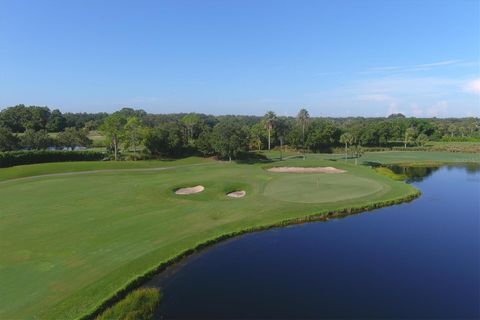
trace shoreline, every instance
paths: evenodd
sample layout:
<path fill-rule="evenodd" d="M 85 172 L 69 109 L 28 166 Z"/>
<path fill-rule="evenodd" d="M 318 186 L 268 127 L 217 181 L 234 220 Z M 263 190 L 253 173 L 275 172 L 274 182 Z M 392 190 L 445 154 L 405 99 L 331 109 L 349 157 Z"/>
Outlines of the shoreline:
<path fill-rule="evenodd" d="M 273 229 L 313 222 L 327 221 L 331 219 L 339 219 L 354 215 L 376 210 L 381 208 L 410 202 L 421 196 L 421 191 L 414 187 L 414 191 L 402 197 L 375 202 L 371 204 L 354 207 L 350 207 L 316 213 L 308 216 L 283 220 L 272 224 L 255 227 L 247 228 L 237 231 L 220 235 L 220 236 L 205 241 L 190 249 L 185 250 L 172 258 L 162 262 L 157 266 L 138 277 L 119 290 L 110 297 L 102 302 L 89 313 L 79 317 L 79 319 L 86 320 L 94 319 L 107 309 L 125 297 L 132 291 L 145 285 L 155 277 L 167 271 L 167 270 L 192 257 L 196 254 L 200 254 L 205 250 L 213 246 L 246 234 L 260 232 Z"/>

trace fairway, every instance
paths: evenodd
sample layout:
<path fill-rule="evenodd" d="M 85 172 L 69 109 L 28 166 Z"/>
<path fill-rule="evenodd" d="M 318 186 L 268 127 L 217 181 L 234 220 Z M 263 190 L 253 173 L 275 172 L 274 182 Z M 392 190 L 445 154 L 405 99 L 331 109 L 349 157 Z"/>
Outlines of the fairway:
<path fill-rule="evenodd" d="M 366 167 L 322 160 L 296 160 L 282 161 L 281 166 L 331 166 L 348 172 L 337 174 L 289 174 L 267 172 L 263 164 L 239 164 L 199 159 L 189 159 L 169 162 L 81 163 L 44 164 L 28 166 L 23 172 L 17 168 L 4 169 L 0 174 L 11 179 L 0 182 L 0 297 L 0 318 L 50 318 L 73 319 L 93 312 L 100 304 L 140 276 L 187 250 L 207 241 L 232 233 L 278 224 L 284 221 L 350 208 L 361 208 L 387 201 L 396 201 L 416 194 L 417 190 L 405 183 L 391 180 Z M 203 185 L 203 192 L 186 195 L 174 194 L 178 188 Z M 240 199 L 228 197 L 227 193 L 242 189 L 246 195 Z M 28 178 L 25 171 L 42 176 Z M 59 175 L 60 170 L 70 173 Z"/>
<path fill-rule="evenodd" d="M 385 152 L 368 152 L 360 158 L 359 162 L 367 163 L 372 162 L 380 164 L 417 164 L 426 165 L 452 163 L 480 163 L 480 154 L 476 153 L 448 152 L 426 151 L 387 151 Z"/>

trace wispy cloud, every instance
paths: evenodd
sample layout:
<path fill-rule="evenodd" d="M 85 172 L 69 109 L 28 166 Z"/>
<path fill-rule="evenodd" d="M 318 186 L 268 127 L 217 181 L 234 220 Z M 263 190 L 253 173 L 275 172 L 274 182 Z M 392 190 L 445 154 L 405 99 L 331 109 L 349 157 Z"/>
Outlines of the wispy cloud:
<path fill-rule="evenodd" d="M 423 64 L 419 64 L 414 66 L 414 67 L 419 68 L 430 68 L 434 67 L 450 65 L 462 62 L 462 60 L 454 59 L 456 60 L 448 60 L 431 63 Z"/>
<path fill-rule="evenodd" d="M 350 91 L 354 93 L 356 97 L 373 98 L 379 101 L 386 97 L 410 97 L 433 96 L 441 96 L 452 92 L 453 91 L 459 92 L 463 82 L 457 79 L 442 77 L 396 76 L 386 77 L 381 77 L 365 79 L 359 81 L 350 87 Z M 384 101 L 391 99 L 384 99 L 382 100 Z"/>
<path fill-rule="evenodd" d="M 411 75 L 402 75 L 370 77 L 358 79 L 352 83 L 321 94 L 323 98 L 329 101 L 342 101 L 346 105 L 352 105 L 359 109 L 365 109 L 378 110 L 382 116 L 394 113 L 402 113 L 410 116 L 425 117 L 444 117 L 454 115 L 464 115 L 468 112 L 479 113 L 474 111 L 475 107 L 465 91 L 480 93 L 480 79 L 471 80 L 463 78 L 442 77 Z"/>
<path fill-rule="evenodd" d="M 437 68 L 455 65 L 461 66 L 465 63 L 461 60 L 457 59 L 449 59 L 451 60 L 438 61 L 413 65 L 399 66 L 385 66 L 373 67 L 359 73 L 367 74 L 372 73 L 395 73 L 410 72 L 431 70 Z"/>

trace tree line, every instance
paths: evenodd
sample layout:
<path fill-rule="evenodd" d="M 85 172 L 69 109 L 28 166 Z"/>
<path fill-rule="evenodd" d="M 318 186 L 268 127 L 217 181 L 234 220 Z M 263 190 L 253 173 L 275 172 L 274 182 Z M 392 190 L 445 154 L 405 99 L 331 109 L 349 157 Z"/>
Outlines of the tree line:
<path fill-rule="evenodd" d="M 230 115 L 216 116 L 194 113 L 184 114 L 149 114 L 143 110 L 124 108 L 112 114 L 100 113 L 65 113 L 45 107 L 17 105 L 0 111 L 0 151 L 20 149 L 44 149 L 53 145 L 68 147 L 83 146 L 87 147 L 92 144 L 87 134 L 92 130 L 99 130 L 107 138 L 107 149 L 116 160 L 127 154 L 130 158 L 159 157 L 175 157 L 191 154 L 213 155 L 226 159 L 238 158 L 249 151 L 288 147 L 292 149 L 314 152 L 328 152 L 335 148 L 343 148 L 354 153 L 361 147 L 395 147 L 422 146 L 429 141 L 480 141 L 480 122 L 478 118 L 460 118 L 442 119 L 408 118 L 400 114 L 395 114 L 385 118 L 366 118 L 360 117 L 338 118 L 327 118 L 311 117 L 306 109 L 301 109 L 295 117 L 278 116 L 271 110 L 262 117 L 256 116 L 234 116 Z M 59 133 L 53 137 L 52 132 Z"/>

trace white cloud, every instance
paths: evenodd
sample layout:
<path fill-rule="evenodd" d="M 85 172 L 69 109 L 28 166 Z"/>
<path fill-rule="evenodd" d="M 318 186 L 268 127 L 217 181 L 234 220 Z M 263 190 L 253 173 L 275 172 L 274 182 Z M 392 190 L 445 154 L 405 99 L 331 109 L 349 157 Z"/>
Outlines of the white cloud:
<path fill-rule="evenodd" d="M 476 80 L 469 81 L 464 87 L 464 91 L 477 94 L 480 94 L 480 79 L 474 79 Z"/>

